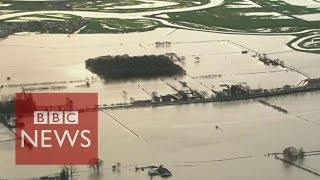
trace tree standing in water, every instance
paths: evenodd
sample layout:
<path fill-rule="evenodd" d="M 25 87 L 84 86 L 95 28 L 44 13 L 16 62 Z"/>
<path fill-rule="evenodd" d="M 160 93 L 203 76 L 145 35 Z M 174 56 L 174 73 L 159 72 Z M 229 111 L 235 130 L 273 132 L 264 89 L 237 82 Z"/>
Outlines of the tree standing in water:
<path fill-rule="evenodd" d="M 103 165 L 104 162 L 102 162 L 104 161 L 98 158 L 94 158 L 90 160 L 89 163 L 89 168 L 92 169 L 93 169 L 94 173 L 99 174 L 100 170 L 100 169 Z"/>
<path fill-rule="evenodd" d="M 76 166 L 71 164 L 69 165 L 64 165 L 62 168 L 62 170 L 60 174 L 60 180 L 66 180 L 70 179 L 72 180 L 73 178 L 73 176 L 76 170 Z"/>
<path fill-rule="evenodd" d="M 62 169 L 61 173 L 60 171 L 60 175 L 59 180 L 68 180 L 69 176 L 68 178 L 68 174 L 66 170 L 65 169 Z"/>

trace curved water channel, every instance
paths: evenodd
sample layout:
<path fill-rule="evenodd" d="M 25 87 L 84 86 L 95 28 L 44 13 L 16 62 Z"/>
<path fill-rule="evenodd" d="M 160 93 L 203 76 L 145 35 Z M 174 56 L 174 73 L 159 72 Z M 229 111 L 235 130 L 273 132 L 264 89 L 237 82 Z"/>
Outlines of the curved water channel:
<path fill-rule="evenodd" d="M 62 14 L 78 16 L 86 18 L 106 18 L 129 19 L 143 19 L 157 21 L 169 27 L 181 29 L 185 29 L 192 30 L 208 32 L 235 34 L 262 35 L 296 35 L 310 32 L 317 31 L 317 29 L 313 29 L 294 32 L 286 33 L 281 33 L 249 32 L 232 29 L 223 28 L 219 27 L 220 30 L 214 29 L 206 29 L 194 27 L 190 27 L 179 24 L 172 22 L 168 19 L 160 17 L 160 14 L 174 13 L 183 12 L 194 11 L 207 9 L 219 6 L 223 4 L 225 0 L 211 0 L 207 4 L 189 7 L 179 8 L 166 9 L 162 10 L 156 10 L 140 12 L 123 13 L 119 13 L 84 11 L 37 11 L 19 12 L 4 14 L 0 15 L 0 20 L 2 20 L 24 16 L 36 15 L 43 14 Z M 302 37 L 296 41 L 292 43 L 292 46 L 298 50 L 304 51 L 308 51 L 310 50 L 299 46 L 299 42 L 303 41 L 306 37 Z M 158 7 L 164 6 L 168 7 L 172 6 L 173 7 L 178 4 L 170 4 L 170 2 L 165 2 L 155 1 L 152 6 Z M 131 6 L 131 9 L 134 9 L 134 7 Z M 161 5 L 157 6 L 157 3 L 159 4 Z M 155 17 L 149 17 L 153 15 Z M 313 52 L 316 49 L 312 49 Z M 129 9 L 129 7 L 125 7 Z"/>
<path fill-rule="evenodd" d="M 21 12 L 6 14 L 0 16 L 0 20 L 23 16 L 41 14 L 66 14 L 84 17 L 89 18 L 109 18 L 130 19 L 135 19 L 144 18 L 144 16 L 148 16 L 160 14 L 170 13 L 183 12 L 201 10 L 210 8 L 218 6 L 222 4 L 223 4 L 224 0 L 210 0 L 210 2 L 206 4 L 198 6 L 189 7 L 173 9 L 159 10 L 142 12 L 126 13 L 113 13 L 103 12 L 81 11 L 39 11 L 25 12 Z"/>
<path fill-rule="evenodd" d="M 304 51 L 302 50 L 313 51 L 320 51 L 320 48 L 314 47 L 316 48 L 306 48 L 300 45 L 300 43 L 301 43 L 306 40 L 309 39 L 315 38 L 319 38 L 320 36 L 317 34 L 314 35 L 306 36 L 302 38 L 299 39 L 291 44 L 291 46 L 297 49 L 297 50 L 301 50 Z"/>

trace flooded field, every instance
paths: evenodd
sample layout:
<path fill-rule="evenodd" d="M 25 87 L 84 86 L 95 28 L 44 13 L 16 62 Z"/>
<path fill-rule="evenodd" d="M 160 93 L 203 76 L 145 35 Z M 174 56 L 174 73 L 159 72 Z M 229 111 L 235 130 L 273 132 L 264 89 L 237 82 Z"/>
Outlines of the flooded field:
<path fill-rule="evenodd" d="M 320 149 L 318 141 L 320 124 L 318 103 L 320 99 L 319 91 L 264 99 L 266 101 L 281 107 L 289 112 L 287 114 L 277 111 L 254 100 L 164 107 L 108 111 L 108 113 L 138 134 L 139 138 L 102 112 L 99 112 L 99 157 L 105 161 L 102 179 L 149 179 L 147 172 L 135 172 L 134 166 L 147 165 L 164 165 L 174 173 L 172 179 L 182 180 L 191 179 L 281 179 L 286 180 L 317 179 L 317 176 L 288 165 L 265 154 L 279 152 L 289 146 L 303 147 L 307 151 Z M 150 99 L 149 95 L 140 88 L 142 87 L 149 92 L 157 92 L 164 95 L 175 91 L 167 83 L 179 89 L 183 88 L 178 81 L 183 81 L 196 90 L 212 93 L 209 88 L 219 90 L 222 84 L 236 84 L 244 82 L 252 88 L 278 88 L 286 85 L 298 85 L 305 76 L 278 66 L 267 66 L 258 60 L 254 53 L 242 54 L 243 49 L 229 42 L 235 42 L 260 53 L 265 53 L 274 58 L 278 58 L 288 64 L 308 73 L 313 77 L 320 77 L 318 67 L 320 66 L 319 55 L 294 51 L 285 45 L 296 37 L 292 36 L 270 36 L 221 34 L 182 30 L 174 31 L 168 28 L 161 28 L 154 31 L 128 34 L 92 35 L 72 35 L 36 34 L 14 35 L 0 42 L 0 55 L 6 59 L 0 60 L 0 84 L 6 86 L 1 90 L 1 94 L 10 94 L 21 91 L 23 86 L 6 87 L 13 84 L 66 81 L 91 79 L 96 76 L 85 69 L 85 60 L 96 56 L 125 54 L 134 55 L 175 53 L 186 58 L 184 62 L 176 62 L 186 70 L 187 76 L 177 78 L 153 79 L 137 79 L 124 82 L 95 80 L 88 89 L 83 82 L 62 84 L 68 88 L 56 92 L 98 92 L 100 104 L 122 103 L 135 99 Z M 0 142 L 0 178 L 17 179 L 50 175 L 60 171 L 60 166 L 15 166 L 14 141 Z M 299 163 L 319 170 L 320 162 L 319 156 L 310 156 Z M 78 166 L 76 180 L 89 179 L 89 173 L 87 166 Z M 13 134 L 0 125 L 0 141 L 14 139 Z M 117 162 L 121 162 L 122 168 L 120 173 L 112 173 L 111 166 Z M 155 47 L 157 41 L 171 41 L 171 47 Z M 9 82 L 6 77 L 12 77 Z M 37 90 L 31 92 L 46 92 Z M 219 126 L 220 130 L 214 127 Z"/>
<path fill-rule="evenodd" d="M 190 86 L 206 91 L 210 91 L 206 86 L 219 91 L 219 85 L 227 83 L 236 84 L 243 82 L 254 89 L 260 88 L 278 88 L 286 85 L 298 85 L 305 77 L 295 72 L 289 71 L 285 68 L 263 65 L 254 54 L 242 54 L 242 49 L 225 40 L 234 41 L 262 53 L 273 53 L 281 51 L 289 51 L 283 55 L 292 55 L 293 59 L 280 56 L 284 54 L 275 54 L 271 57 L 279 58 L 286 63 L 290 65 L 297 66 L 297 63 L 301 64 L 298 58 L 306 53 L 292 52 L 286 46 L 274 47 L 275 41 L 280 44 L 290 41 L 291 36 L 271 38 L 260 36 L 252 36 L 255 37 L 252 43 L 248 42 L 246 38 L 251 36 L 228 35 L 195 32 L 180 30 L 168 36 L 165 36 L 173 30 L 169 29 L 158 29 L 156 31 L 123 35 L 77 35 L 69 37 L 62 35 L 43 35 L 21 36 L 12 36 L 1 42 L 1 53 L 6 57 L 11 59 L 10 66 L 4 61 L 0 62 L 1 67 L 6 69 L 4 77 L 9 76 L 13 79 L 9 81 L 4 81 L 3 84 L 35 83 L 40 82 L 91 79 L 94 75 L 85 69 L 84 61 L 90 58 L 105 55 L 118 55 L 126 54 L 133 55 L 156 54 L 175 53 L 180 56 L 186 56 L 185 62 L 178 62 L 187 72 L 187 76 L 182 77 L 182 79 L 168 79 L 167 82 L 181 89 L 180 80 L 187 82 Z M 140 85 L 145 88 L 150 92 L 157 91 L 161 94 L 169 93 L 173 90 L 159 79 L 153 79 L 145 81 L 135 80 L 124 82 L 126 86 L 122 84 L 114 82 L 103 83 L 102 81 L 94 82 L 89 90 L 98 91 L 102 88 L 107 90 L 100 93 L 102 97 L 106 94 L 106 98 L 100 98 L 101 103 L 114 102 L 110 99 L 123 96 L 123 90 L 128 91 L 128 96 L 137 99 L 142 96 L 148 96 L 137 86 Z M 172 45 L 166 48 L 158 48 L 154 45 L 156 41 L 170 41 Z M 88 89 L 79 87 L 79 84 L 69 84 L 67 91 L 83 91 Z M 308 54 L 308 60 L 314 62 L 318 55 Z M 316 66 L 304 67 L 298 66 L 303 71 Z M 249 45 L 260 41 L 263 46 L 255 45 Z M 196 35 L 196 39 L 186 39 L 186 37 Z M 29 67 L 21 66 L 22 57 L 24 62 Z M 311 75 L 318 77 L 317 72 L 311 71 Z M 12 88 L 6 88 L 2 92 L 12 91 Z M 21 91 L 21 86 L 15 89 Z M 197 62 L 196 57 L 201 59 Z M 14 52 L 19 50 L 19 54 Z M 79 53 L 79 50 L 84 52 Z M 202 82 L 205 86 L 201 85 Z"/>
<path fill-rule="evenodd" d="M 32 3 L 32 1 L 9 1 L 13 4 L 5 3 L 0 4 L 0 24 L 4 27 L 0 29 L 0 37 L 2 38 L 14 33 L 26 31 L 46 33 L 76 33 L 84 34 L 107 33 L 122 33 L 151 31 L 157 28 L 171 28 L 186 29 L 210 32 L 219 32 L 236 34 L 283 35 L 293 35 L 297 37 L 287 44 L 295 50 L 304 52 L 319 53 L 319 44 L 317 39 L 319 38 L 319 2 L 310 0 L 306 2 L 296 1 L 281 1 L 281 2 L 270 0 L 263 1 L 249 0 L 210 0 L 188 1 L 181 0 L 177 2 L 169 1 L 161 1 L 135 0 L 123 2 L 111 1 L 91 1 L 85 2 L 74 0 L 70 2 L 62 1 L 46 1 L 40 4 Z M 57 29 L 48 28 L 52 22 L 61 27 Z M 44 27 L 39 29 L 32 23 L 36 23 L 41 24 L 48 24 Z M 72 27 L 76 29 L 69 32 Z M 17 26 L 20 26 L 17 31 Z"/>

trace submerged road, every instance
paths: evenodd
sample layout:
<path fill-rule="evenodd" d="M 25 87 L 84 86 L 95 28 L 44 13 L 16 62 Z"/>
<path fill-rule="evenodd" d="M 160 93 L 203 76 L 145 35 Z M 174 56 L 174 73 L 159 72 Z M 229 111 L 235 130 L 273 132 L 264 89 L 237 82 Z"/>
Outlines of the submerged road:
<path fill-rule="evenodd" d="M 129 104 L 112 106 L 105 106 L 98 108 L 98 110 L 115 109 L 122 109 L 139 108 L 148 107 L 169 106 L 173 106 L 191 104 L 207 103 L 218 102 L 233 101 L 242 100 L 253 99 L 270 97 L 284 95 L 303 92 L 307 92 L 320 90 L 320 84 L 315 85 L 301 86 L 299 87 L 287 89 L 277 90 L 272 91 L 255 93 L 239 96 L 226 96 L 218 98 L 197 99 L 193 100 L 182 100 L 167 102 L 149 102 L 133 104 Z"/>

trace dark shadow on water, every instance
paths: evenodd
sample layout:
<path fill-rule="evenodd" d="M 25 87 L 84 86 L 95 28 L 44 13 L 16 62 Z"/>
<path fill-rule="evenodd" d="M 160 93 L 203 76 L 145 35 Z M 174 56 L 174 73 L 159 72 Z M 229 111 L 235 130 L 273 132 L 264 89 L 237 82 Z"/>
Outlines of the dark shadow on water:
<path fill-rule="evenodd" d="M 305 158 L 301 158 L 296 161 L 294 162 L 299 165 L 304 165 L 305 161 Z"/>
<path fill-rule="evenodd" d="M 292 167 L 292 165 L 288 163 L 282 161 L 282 163 L 283 167 L 287 170 Z"/>
<path fill-rule="evenodd" d="M 142 77 L 136 78 L 138 77 L 130 78 L 105 78 L 99 77 L 102 81 L 103 79 L 104 84 L 109 84 L 126 83 L 136 83 L 140 81 L 144 81 L 148 82 L 153 81 L 160 81 L 162 79 L 169 79 L 182 78 L 186 76 L 182 75 L 177 75 L 175 76 L 169 76 L 153 77 Z"/>
<path fill-rule="evenodd" d="M 91 180 L 100 180 L 104 179 L 104 175 L 101 173 L 97 174 L 93 173 L 91 174 L 89 174 L 88 179 Z"/>
<path fill-rule="evenodd" d="M 270 100 L 275 100 L 286 99 L 284 98 L 289 99 L 294 98 L 294 99 L 302 97 L 315 96 L 316 94 L 316 96 L 320 95 L 320 91 L 312 91 L 308 92 L 301 92 L 290 94 L 278 96 L 268 97 L 263 99 Z"/>

